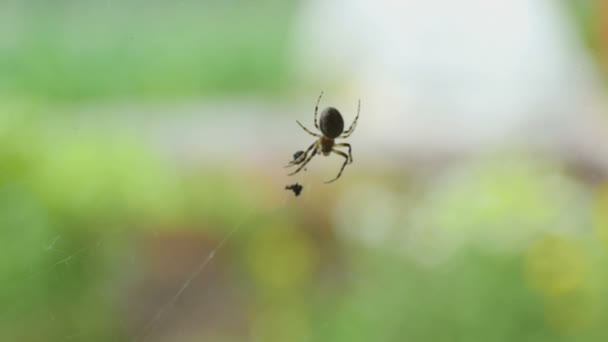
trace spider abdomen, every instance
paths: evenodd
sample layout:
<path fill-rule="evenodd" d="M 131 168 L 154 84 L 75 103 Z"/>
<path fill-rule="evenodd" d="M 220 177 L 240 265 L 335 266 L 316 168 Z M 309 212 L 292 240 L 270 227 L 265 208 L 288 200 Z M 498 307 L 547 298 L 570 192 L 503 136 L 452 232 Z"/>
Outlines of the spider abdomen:
<path fill-rule="evenodd" d="M 336 108 L 332 107 L 328 107 L 322 111 L 319 122 L 320 129 L 324 136 L 331 138 L 336 138 L 342 134 L 344 127 L 344 122 L 342 117 L 340 113 Z"/>

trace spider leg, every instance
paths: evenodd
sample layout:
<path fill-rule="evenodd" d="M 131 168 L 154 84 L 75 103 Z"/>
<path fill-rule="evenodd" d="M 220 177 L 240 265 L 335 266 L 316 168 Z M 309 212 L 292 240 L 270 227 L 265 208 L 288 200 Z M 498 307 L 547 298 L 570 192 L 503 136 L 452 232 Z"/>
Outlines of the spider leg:
<path fill-rule="evenodd" d="M 317 119 L 318 108 L 321 98 L 323 94 L 323 91 L 322 91 L 318 99 L 315 107 L 314 116 L 314 121 L 315 127 L 319 130 L 320 130 Z"/>
<path fill-rule="evenodd" d="M 347 147 L 348 149 L 348 155 L 350 159 L 349 163 L 347 164 L 351 164 L 353 162 L 352 151 L 351 145 L 348 143 L 339 143 L 334 145 L 336 147 L 342 147 L 340 146 Z"/>
<path fill-rule="evenodd" d="M 358 102 L 358 106 L 357 113 L 356 117 L 351 125 L 348 130 L 343 133 L 340 137 L 341 138 L 346 138 L 350 136 L 354 131 L 354 130 L 356 127 L 360 112 L 360 99 Z"/>
<path fill-rule="evenodd" d="M 310 156 L 293 172 L 287 175 L 289 175 L 289 176 L 293 175 L 297 173 L 304 168 L 317 153 L 318 146 L 315 146 Z M 314 144 L 317 145 L 317 143 Z"/>
<path fill-rule="evenodd" d="M 302 155 L 296 159 L 292 160 L 288 165 L 284 166 L 284 168 L 287 168 L 301 163 L 307 158 L 308 154 L 313 147 L 317 144 L 317 141 L 314 142 L 314 143 L 310 145 Z"/>
<path fill-rule="evenodd" d="M 316 133 L 312 132 L 304 126 L 298 121 L 296 119 L 296 121 L 300 126 L 302 128 L 308 133 L 313 136 L 320 138 L 322 136 Z"/>
<path fill-rule="evenodd" d="M 330 183 L 338 179 L 341 175 L 345 167 L 348 163 L 349 162 L 349 158 L 347 154 L 341 151 L 340 151 L 333 149 L 332 148 L 332 152 L 340 155 L 344 157 L 345 159 L 345 161 L 340 170 L 337 176 L 333 179 L 329 181 L 324 182 L 326 183 Z"/>

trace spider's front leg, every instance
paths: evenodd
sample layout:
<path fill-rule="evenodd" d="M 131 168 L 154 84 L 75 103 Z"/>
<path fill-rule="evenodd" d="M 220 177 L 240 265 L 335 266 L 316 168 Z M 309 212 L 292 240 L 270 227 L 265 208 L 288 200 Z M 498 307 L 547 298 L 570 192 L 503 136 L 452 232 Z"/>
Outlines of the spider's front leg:
<path fill-rule="evenodd" d="M 357 114 L 353 122 L 349 128 L 349 129 L 344 132 L 343 133 L 340 137 L 341 138 L 348 138 L 354 131 L 357 125 L 357 122 L 359 117 L 361 104 L 359 99 L 358 104 Z"/>
<path fill-rule="evenodd" d="M 312 159 L 317 153 L 318 145 L 317 147 L 317 142 L 314 143 L 315 146 L 312 152 L 304 162 L 293 172 L 288 175 L 291 176 L 297 173 L 305 167 Z"/>
<path fill-rule="evenodd" d="M 353 162 L 352 151 L 351 145 L 348 143 L 340 143 L 333 145 L 337 147 L 339 146 L 343 147 L 347 147 L 348 149 L 348 154 L 349 160 L 348 164 L 350 164 Z"/>
<path fill-rule="evenodd" d="M 291 167 L 291 166 L 300 164 L 305 161 L 308 156 L 308 153 L 314 148 L 317 143 L 316 141 L 308 147 L 305 152 L 303 152 L 296 158 L 295 158 L 291 161 L 290 161 L 288 165 L 284 166 L 286 168 Z"/>
<path fill-rule="evenodd" d="M 345 160 L 337 176 L 333 179 L 325 182 L 326 184 L 329 183 L 333 182 L 338 179 L 341 175 L 345 167 L 349 162 L 349 156 L 345 153 L 344 152 L 333 149 L 332 148 L 332 152 L 337 154 L 345 158 Z"/>
<path fill-rule="evenodd" d="M 311 131 L 303 125 L 297 120 L 296 121 L 300 127 L 306 131 L 309 134 L 315 137 L 319 138 L 322 136 L 318 134 Z"/>
<path fill-rule="evenodd" d="M 317 117 L 318 109 L 319 104 L 322 96 L 323 95 L 323 91 L 322 91 L 318 99 L 315 107 L 314 116 L 314 122 L 315 126 L 319 131 L 320 129 L 318 123 Z"/>

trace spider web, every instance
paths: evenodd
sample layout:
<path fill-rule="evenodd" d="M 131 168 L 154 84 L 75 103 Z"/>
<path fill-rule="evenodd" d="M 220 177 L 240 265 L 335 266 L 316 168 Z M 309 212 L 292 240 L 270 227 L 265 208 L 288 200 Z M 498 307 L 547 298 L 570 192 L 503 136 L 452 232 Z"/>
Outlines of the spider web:
<path fill-rule="evenodd" d="M 193 281 L 199 277 L 204 272 L 215 257 L 234 235 L 240 231 L 246 223 L 257 217 L 261 213 L 252 206 L 250 206 L 246 213 L 232 227 L 224 236 L 188 275 L 182 284 L 168 300 L 156 310 L 156 313 L 152 316 L 141 330 L 132 340 L 134 342 L 145 341 L 150 335 L 154 328 L 175 305 Z M 287 198 L 292 194 L 285 191 L 281 197 L 280 204 L 277 208 L 271 211 L 270 214 L 273 214 L 282 210 L 286 207 Z M 306 168 L 299 174 L 298 182 L 302 184 L 305 195 L 309 192 L 312 186 L 305 182 Z"/>
<path fill-rule="evenodd" d="M 302 201 L 304 196 L 310 193 L 313 185 L 306 182 L 306 168 L 295 178 L 304 188 L 300 196 L 295 197 L 293 193 L 280 187 L 275 190 L 281 192 L 277 206 L 269 210 L 261 210 L 256 208 L 255 203 L 251 203 L 242 215 L 213 247 L 196 265 L 191 271 L 185 274 L 184 279 L 171 296 L 154 310 L 147 313 L 152 313 L 143 326 L 135 330 L 131 338 L 132 341 L 144 341 L 150 338 L 156 326 L 171 313 L 175 306 L 194 281 L 202 275 L 218 254 L 238 233 L 246 227 L 247 223 L 260 216 L 272 216 L 285 209 L 289 198 L 295 201 Z M 30 282 L 56 271 L 63 266 L 67 267 L 92 255 L 101 248 L 109 237 L 105 236 L 96 239 L 91 243 L 81 248 L 71 249 L 63 246 L 67 240 L 63 234 L 56 234 L 40 246 L 40 252 L 45 253 L 52 253 L 57 254 L 56 260 L 43 268 L 30 272 L 20 279 L 14 279 L 14 283 L 10 287 L 16 289 L 25 282 Z M 86 337 L 87 333 L 74 331 L 74 333 L 65 335 L 64 340 L 76 340 Z M 2 311 L 0 318 L 5 316 L 10 312 Z M 49 317 L 51 321 L 55 317 Z M 288 181 L 294 178 L 287 178 Z"/>
<path fill-rule="evenodd" d="M 196 278 L 198 278 L 215 256 L 235 233 L 241 229 L 241 228 L 248 219 L 253 216 L 256 211 L 252 206 L 248 211 L 232 228 L 207 255 L 190 274 L 186 279 L 181 286 L 170 299 L 170 300 L 160 307 L 155 314 L 144 327 L 140 333 L 132 340 L 135 342 L 145 340 L 156 322 L 161 320 L 164 314 L 174 306 L 184 292 Z"/>

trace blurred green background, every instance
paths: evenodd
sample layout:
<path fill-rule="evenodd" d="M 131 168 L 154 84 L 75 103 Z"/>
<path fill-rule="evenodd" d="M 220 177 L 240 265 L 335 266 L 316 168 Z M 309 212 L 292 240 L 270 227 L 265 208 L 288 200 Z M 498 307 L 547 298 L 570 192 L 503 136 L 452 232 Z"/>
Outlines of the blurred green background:
<path fill-rule="evenodd" d="M 9 1 L 4 3 L 0 17 L 4 33 L 1 44 L 0 68 L 2 75 L 0 89 L 26 97 L 32 97 L 55 102 L 77 102 L 107 99 L 135 98 L 152 100 L 166 98 L 249 92 L 264 93 L 281 93 L 288 82 L 285 54 L 287 28 L 295 2 L 265 0 L 253 3 L 234 1 L 185 1 L 173 2 L 123 1 L 65 1 L 53 2 L 41 1 Z"/>
<path fill-rule="evenodd" d="M 608 335 L 608 185 L 602 169 L 595 169 L 582 160 L 543 156 L 516 142 L 489 152 L 452 158 L 445 164 L 400 162 L 399 149 L 385 150 L 362 132 L 378 118 L 364 108 L 367 94 L 351 94 L 352 83 L 313 84 L 302 76 L 292 56 L 295 25 L 307 2 L 269 0 L 249 1 L 27 1 L 0 3 L 0 256 L 0 341 L 606 341 Z M 290 179 L 281 168 L 295 151 L 313 142 L 292 121 L 297 118 L 311 126 L 313 104 L 321 88 L 346 96 L 351 109 L 359 96 L 364 104 L 360 125 L 351 139 L 356 159 L 336 184 L 321 184 L 341 163 L 318 157 L 306 172 Z M 556 1 L 568 14 L 596 74 L 603 75 L 607 34 L 602 1 Z M 305 186 L 298 198 L 282 188 L 296 180 Z M 354 113 L 343 113 L 349 123 Z"/>

